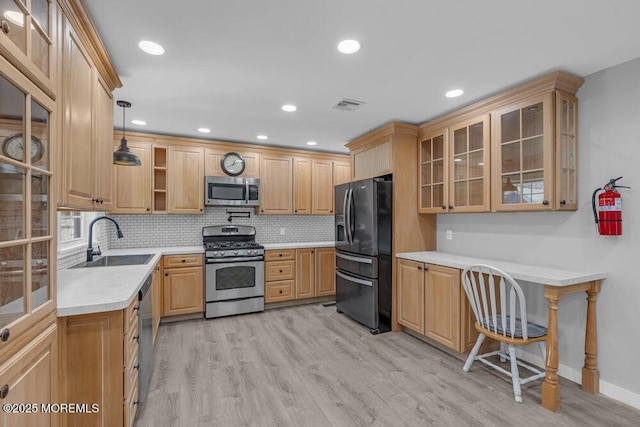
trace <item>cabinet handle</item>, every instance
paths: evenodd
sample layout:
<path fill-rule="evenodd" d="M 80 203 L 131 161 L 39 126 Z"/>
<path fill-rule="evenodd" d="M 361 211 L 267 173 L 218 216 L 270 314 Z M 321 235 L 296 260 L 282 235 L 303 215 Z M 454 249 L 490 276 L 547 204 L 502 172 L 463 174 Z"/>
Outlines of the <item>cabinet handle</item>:
<path fill-rule="evenodd" d="M 446 206 L 445 207 L 444 205 L 440 207 L 444 210 L 446 209 Z"/>
<path fill-rule="evenodd" d="M 10 335 L 10 331 L 8 328 L 4 328 L 0 334 L 0 340 L 3 342 L 7 342 L 9 339 Z"/>
<path fill-rule="evenodd" d="M 138 405 L 139 403 L 139 401 L 134 401 L 133 403 L 134 405 Z"/>
<path fill-rule="evenodd" d="M 294 212 L 297 213 L 298 211 L 299 210 L 295 209 Z"/>
<path fill-rule="evenodd" d="M 139 335 L 135 335 L 137 336 L 134 336 L 134 339 L 139 342 Z"/>
<path fill-rule="evenodd" d="M 279 270 L 279 273 L 283 273 L 283 270 Z"/>
<path fill-rule="evenodd" d="M 0 388 L 0 399 L 4 399 L 8 396 L 9 390 L 9 386 L 6 384 Z"/>
<path fill-rule="evenodd" d="M 156 271 L 159 271 L 160 269 L 159 265 L 158 267 L 157 265 L 155 268 Z"/>
<path fill-rule="evenodd" d="M 311 254 L 314 254 L 314 250 L 311 250 Z"/>
<path fill-rule="evenodd" d="M 148 213 L 151 209 L 150 208 L 146 208 L 146 210 Z"/>
<path fill-rule="evenodd" d="M 549 205 L 549 201 L 548 200 L 544 200 L 543 199 L 542 204 L 546 206 L 547 205 Z"/>
<path fill-rule="evenodd" d="M 282 294 L 283 292 L 283 291 L 281 288 L 279 291 L 279 294 Z"/>
<path fill-rule="evenodd" d="M 281 253 L 280 252 L 279 257 L 282 257 L 284 255 Z"/>
<path fill-rule="evenodd" d="M 201 207 L 200 212 L 203 212 L 203 209 Z"/>
<path fill-rule="evenodd" d="M 424 268 L 422 266 L 418 266 L 417 268 L 418 270 L 422 270 Z"/>
<path fill-rule="evenodd" d="M 184 263 L 186 262 L 186 259 L 182 259 L 181 262 Z"/>
<path fill-rule="evenodd" d="M 134 309 L 134 310 L 138 311 L 140 308 L 139 304 L 135 306 Z"/>
<path fill-rule="evenodd" d="M 264 209 L 262 209 L 261 212 L 264 213 Z"/>
<path fill-rule="evenodd" d="M 169 273 L 167 272 L 166 271 L 164 275 L 166 276 L 169 276 Z"/>
<path fill-rule="evenodd" d="M 560 205 L 564 206 L 565 204 L 566 206 L 566 200 L 561 200 L 560 203 Z"/>
<path fill-rule="evenodd" d="M 5 34 L 9 34 L 10 30 L 10 27 L 7 21 L 3 20 L 2 19 L 0 26 L 1 24 L 2 30 Z"/>
<path fill-rule="evenodd" d="M 450 205 L 448 206 L 449 210 L 453 210 L 454 208 L 455 207 Z"/>
<path fill-rule="evenodd" d="M 135 369 L 139 369 L 139 364 L 136 364 L 136 366 L 135 364 L 133 368 Z"/>

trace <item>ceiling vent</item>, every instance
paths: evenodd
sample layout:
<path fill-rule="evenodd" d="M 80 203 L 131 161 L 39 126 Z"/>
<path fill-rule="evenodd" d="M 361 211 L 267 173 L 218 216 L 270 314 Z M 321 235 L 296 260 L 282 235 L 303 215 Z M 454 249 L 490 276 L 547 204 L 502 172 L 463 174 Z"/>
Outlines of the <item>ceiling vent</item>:
<path fill-rule="evenodd" d="M 356 110 L 366 102 L 364 102 L 350 99 L 342 99 L 332 106 L 333 109 L 335 109 L 343 111 L 354 111 Z"/>

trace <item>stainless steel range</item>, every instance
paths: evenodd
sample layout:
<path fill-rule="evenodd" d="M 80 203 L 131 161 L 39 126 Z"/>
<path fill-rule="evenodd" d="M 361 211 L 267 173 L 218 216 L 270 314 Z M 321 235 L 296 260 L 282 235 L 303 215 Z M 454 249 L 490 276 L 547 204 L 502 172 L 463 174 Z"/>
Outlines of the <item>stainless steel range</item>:
<path fill-rule="evenodd" d="M 212 318 L 245 313 L 264 311 L 264 247 L 255 242 L 255 228 L 251 226 L 229 225 L 203 227 L 202 231 L 206 262 L 205 275 L 205 297 L 206 303 L 205 318 Z"/>

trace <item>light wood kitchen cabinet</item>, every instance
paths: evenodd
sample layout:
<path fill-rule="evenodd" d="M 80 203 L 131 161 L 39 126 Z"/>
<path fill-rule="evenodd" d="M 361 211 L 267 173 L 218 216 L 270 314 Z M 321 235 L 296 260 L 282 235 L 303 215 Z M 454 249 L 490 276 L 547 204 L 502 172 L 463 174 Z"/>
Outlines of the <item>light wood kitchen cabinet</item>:
<path fill-rule="evenodd" d="M 60 21 L 63 28 L 60 81 L 61 95 L 59 103 L 61 114 L 61 131 L 60 157 L 62 174 L 59 204 L 61 207 L 94 210 L 110 210 L 113 206 L 112 154 L 113 122 L 113 106 L 112 89 L 101 76 L 77 32 L 72 27 L 67 18 L 63 17 Z"/>
<path fill-rule="evenodd" d="M 293 158 L 288 156 L 269 155 L 265 154 L 261 156 L 260 176 L 261 196 L 260 194 L 261 202 L 259 209 L 262 214 L 292 214 L 293 188 Z"/>
<path fill-rule="evenodd" d="M 474 345 L 478 335 L 474 327 L 475 320 L 461 283 L 461 270 L 437 265 L 428 264 L 402 259 L 397 259 L 398 289 L 397 299 L 398 323 L 405 327 L 423 335 L 432 340 L 447 347 L 459 352 L 468 352 Z M 494 343 L 490 340 L 486 340 L 486 348 Z"/>
<path fill-rule="evenodd" d="M 346 162 L 334 161 L 333 176 L 333 186 L 339 185 L 351 181 L 351 166 L 350 162 Z"/>
<path fill-rule="evenodd" d="M 153 342 L 155 343 L 156 338 L 162 314 L 162 288 L 163 276 L 161 262 L 160 260 L 154 268 L 152 274 L 152 286 L 151 284 L 152 292 L 152 330 Z"/>
<path fill-rule="evenodd" d="M 488 212 L 490 208 L 490 115 L 486 114 L 453 124 L 449 127 L 435 132 L 422 138 L 419 144 L 420 169 L 419 213 L 469 212 Z"/>
<path fill-rule="evenodd" d="M 137 142 L 129 142 L 128 146 L 133 154 L 137 155 L 141 161 L 141 165 L 136 167 L 119 165 L 114 165 L 114 185 L 116 190 L 114 204 L 112 211 L 114 213 L 150 213 L 152 208 L 151 174 L 152 144 Z M 115 150 L 118 146 L 117 144 L 111 147 Z"/>
<path fill-rule="evenodd" d="M 424 264 L 407 260 L 399 259 L 397 263 L 397 270 L 398 288 L 397 297 L 398 323 L 418 333 L 424 334 L 425 307 L 424 290 Z"/>
<path fill-rule="evenodd" d="M 204 311 L 204 289 L 202 259 L 202 254 L 196 254 L 192 255 L 185 255 L 165 256 L 163 261 L 164 265 L 163 290 L 163 316 L 170 316 L 195 313 L 199 313 Z M 175 267 L 178 259 L 184 267 Z M 191 258 L 195 258 L 194 262 L 186 262 Z M 196 262 L 199 266 L 187 266 Z"/>
<path fill-rule="evenodd" d="M 295 299 L 301 299 L 335 295 L 335 248 L 304 248 L 302 249 L 296 249 L 296 290 Z"/>
<path fill-rule="evenodd" d="M 14 66 L 33 82 L 51 98 L 56 93 L 55 74 L 55 41 L 57 8 L 54 1 L 42 0 L 29 2 L 22 0 L 19 6 L 12 1 L 2 3 L 3 9 L 0 15 L 2 26 L 0 33 L 0 53 Z M 20 20 L 7 18 L 4 12 L 12 11 L 20 14 Z"/>
<path fill-rule="evenodd" d="M 38 406 L 32 413 L 3 411 L 3 415 L 0 419 L 0 427 L 29 426 L 58 426 L 58 413 L 43 411 L 39 404 L 59 403 L 58 390 L 58 340 L 55 322 L 27 343 L 24 347 L 5 362 L 0 365 L 0 387 L 7 397 L 0 399 L 0 404 L 17 405 L 23 406 L 33 404 Z"/>
<path fill-rule="evenodd" d="M 312 213 L 315 215 L 328 215 L 333 214 L 334 204 L 334 191 L 333 176 L 334 162 L 330 160 L 326 160 L 312 159 L 312 186 L 311 190 L 312 202 Z"/>
<path fill-rule="evenodd" d="M 167 212 L 167 148 L 165 145 L 155 144 L 154 142 L 152 150 L 152 166 L 153 170 L 152 181 L 152 193 L 151 197 L 152 207 L 152 213 L 158 213 L 162 214 Z"/>
<path fill-rule="evenodd" d="M 296 249 L 285 249 L 283 250 L 265 250 L 265 303 L 280 302 L 296 299 Z"/>
<path fill-rule="evenodd" d="M 509 105 L 495 111 L 495 131 L 494 148 L 495 162 L 493 186 L 494 198 L 494 209 L 498 211 L 553 210 L 554 154 L 553 148 L 554 116 L 553 93 L 548 93 Z"/>
<path fill-rule="evenodd" d="M 573 95 L 559 90 L 555 92 L 556 100 L 556 133 L 555 137 L 556 149 L 555 155 L 556 161 L 556 187 L 555 210 L 577 210 L 578 206 L 577 193 L 577 129 L 578 109 L 577 98 Z"/>
<path fill-rule="evenodd" d="M 168 157 L 167 175 L 169 184 L 167 197 L 168 205 L 168 213 L 196 214 L 203 213 L 204 209 L 204 148 L 184 146 L 169 146 Z"/>
<path fill-rule="evenodd" d="M 461 283 L 460 278 L 461 274 L 460 270 L 434 265 L 426 264 L 424 270 L 425 277 L 424 282 L 424 335 L 431 339 L 457 351 L 462 351 L 459 340 L 462 321 L 460 314 L 460 301 Z"/>
<path fill-rule="evenodd" d="M 313 191 L 312 182 L 314 179 L 312 176 L 312 160 L 309 158 L 293 158 L 293 203 L 294 201 L 293 212 L 296 214 L 309 214 L 313 213 L 312 204 L 312 197 Z"/>
<path fill-rule="evenodd" d="M 62 346 L 61 350 L 62 364 L 61 373 L 64 378 L 62 389 L 62 402 L 97 403 L 100 411 L 91 413 L 63 414 L 62 425 L 71 427 L 92 425 L 115 426 L 124 426 L 124 411 L 130 402 L 131 390 L 137 389 L 138 373 L 136 366 L 138 342 L 135 338 L 138 333 L 137 307 L 138 301 L 136 294 L 128 308 L 122 310 L 64 317 L 59 319 Z"/>
<path fill-rule="evenodd" d="M 302 249 L 296 249 L 296 261 L 295 259 L 296 272 L 295 277 L 296 281 L 295 288 L 296 288 L 295 297 L 297 299 L 311 298 L 315 296 L 315 267 L 316 269 L 314 248 L 306 248 Z"/>
<path fill-rule="evenodd" d="M 258 152 L 241 151 L 233 149 L 225 150 L 207 148 L 205 151 L 205 176 L 227 176 L 223 171 L 221 167 L 221 162 L 224 155 L 229 152 L 233 152 L 239 154 L 244 160 L 245 164 L 245 168 L 243 172 L 236 177 L 245 178 L 260 178 L 260 156 Z"/>
<path fill-rule="evenodd" d="M 335 276 L 335 248 L 314 248 L 315 256 L 315 296 L 318 297 L 335 295 L 336 291 Z"/>

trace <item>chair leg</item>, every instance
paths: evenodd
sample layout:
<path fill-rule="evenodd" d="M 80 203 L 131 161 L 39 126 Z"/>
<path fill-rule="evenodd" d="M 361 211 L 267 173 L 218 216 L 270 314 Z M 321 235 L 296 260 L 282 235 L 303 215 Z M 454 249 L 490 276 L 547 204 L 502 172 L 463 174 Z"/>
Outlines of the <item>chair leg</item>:
<path fill-rule="evenodd" d="M 502 342 L 500 344 L 500 351 L 499 360 L 504 363 L 507 360 L 505 356 L 504 356 L 507 352 L 507 344 Z"/>
<path fill-rule="evenodd" d="M 485 338 L 484 334 L 480 333 L 473 348 L 472 349 L 467 359 L 463 368 L 464 372 L 468 372 L 479 350 L 479 349 Z"/>
<path fill-rule="evenodd" d="M 515 399 L 516 403 L 522 403 L 521 391 L 519 374 L 516 357 L 516 350 L 515 345 L 509 344 L 509 352 L 511 364 L 511 371 L 513 387 Z"/>

